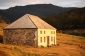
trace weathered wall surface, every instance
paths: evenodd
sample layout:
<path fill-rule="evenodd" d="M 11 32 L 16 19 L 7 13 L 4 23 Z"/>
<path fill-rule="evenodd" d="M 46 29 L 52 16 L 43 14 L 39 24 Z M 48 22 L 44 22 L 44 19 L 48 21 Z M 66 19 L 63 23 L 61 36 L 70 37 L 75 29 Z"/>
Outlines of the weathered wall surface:
<path fill-rule="evenodd" d="M 33 46 L 37 46 L 37 29 L 4 29 L 4 38 L 3 39 L 4 43 L 8 44 L 21 45 L 26 45 Z"/>

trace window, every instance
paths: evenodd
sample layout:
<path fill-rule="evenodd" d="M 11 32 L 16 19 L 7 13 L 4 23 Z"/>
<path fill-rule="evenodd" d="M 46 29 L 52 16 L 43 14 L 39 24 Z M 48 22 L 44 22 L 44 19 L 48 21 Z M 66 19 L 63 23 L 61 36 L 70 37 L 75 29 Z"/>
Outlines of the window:
<path fill-rule="evenodd" d="M 40 37 L 40 41 L 42 44 L 42 37 Z"/>
<path fill-rule="evenodd" d="M 55 43 L 55 36 L 54 38 L 54 45 Z"/>
<path fill-rule="evenodd" d="M 53 41 L 53 37 L 51 37 L 51 41 Z"/>
<path fill-rule="evenodd" d="M 40 34 L 42 34 L 42 31 L 40 31 Z"/>
<path fill-rule="evenodd" d="M 52 35 L 52 30 L 51 33 Z"/>
<path fill-rule="evenodd" d="M 46 42 L 45 37 L 44 38 L 44 42 Z"/>
<path fill-rule="evenodd" d="M 55 35 L 55 30 L 54 33 Z"/>
<path fill-rule="evenodd" d="M 44 33 L 45 35 L 45 30 Z"/>

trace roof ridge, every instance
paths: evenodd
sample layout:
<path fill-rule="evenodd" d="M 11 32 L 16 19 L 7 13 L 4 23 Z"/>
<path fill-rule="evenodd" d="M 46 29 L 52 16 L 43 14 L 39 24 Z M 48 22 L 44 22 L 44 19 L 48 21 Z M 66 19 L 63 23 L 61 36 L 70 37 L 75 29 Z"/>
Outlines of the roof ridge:
<path fill-rule="evenodd" d="M 43 20 L 40 17 L 34 15 L 28 14 L 31 20 L 32 20 L 34 24 L 36 25 L 38 28 L 46 28 L 46 29 L 57 29 L 53 27 L 52 25 L 50 25 L 50 24 Z M 34 18 L 36 18 L 34 19 Z M 35 20 L 36 19 L 36 20 Z M 38 23 L 37 23 L 38 22 Z"/>
<path fill-rule="evenodd" d="M 29 18 L 36 27 L 37 28 L 38 28 L 31 19 L 30 16 L 28 16 L 30 14 L 26 15 L 29 17 Z"/>

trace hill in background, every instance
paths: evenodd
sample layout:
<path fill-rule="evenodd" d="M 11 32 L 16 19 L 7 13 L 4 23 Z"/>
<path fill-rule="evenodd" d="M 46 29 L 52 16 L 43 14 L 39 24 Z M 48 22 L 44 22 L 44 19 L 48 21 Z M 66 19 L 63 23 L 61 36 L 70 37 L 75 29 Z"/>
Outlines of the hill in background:
<path fill-rule="evenodd" d="M 80 8 L 73 10 L 71 10 L 67 12 L 62 13 L 51 16 L 49 16 L 43 19 L 46 21 L 50 24 L 57 28 L 58 29 L 64 30 L 67 29 L 85 29 L 85 6 L 84 8 Z"/>
<path fill-rule="evenodd" d="M 3 37 L 2 28 L 8 25 L 5 23 L 9 23 L 12 22 L 20 17 L 26 13 L 28 13 L 36 15 L 42 18 L 49 23 L 58 29 L 75 29 L 79 28 L 81 29 L 85 27 L 85 8 L 75 9 L 74 7 L 73 9 L 71 8 L 67 9 L 69 8 L 64 8 L 56 6 L 49 4 L 50 6 L 47 6 L 45 5 L 44 7 L 44 5 L 40 4 L 42 5 L 41 10 L 39 6 L 40 5 L 35 5 L 19 6 L 13 7 L 6 10 L 0 10 L 0 30 L 1 28 L 0 33 L 0 42 L 3 42 Z M 30 55 L 34 56 L 32 55 L 37 56 L 85 56 L 85 38 L 80 36 L 76 36 L 65 34 L 57 33 L 57 46 L 55 46 L 47 48 L 35 48 L 28 46 L 22 46 L 8 45 L 0 43 L 0 55 L 5 56 L 32 56 Z M 53 8 L 54 7 L 56 7 L 55 11 Z M 51 5 L 53 7 L 51 7 L 50 7 Z M 76 29 L 75 32 L 77 32 Z M 45 6 L 46 6 L 47 7 L 45 8 Z M 82 34 L 81 31 L 80 33 Z M 35 10 L 34 8 L 35 6 Z M 84 29 L 83 31 L 85 31 Z M 2 37 L 1 35 L 2 33 Z M 32 9 L 29 9 L 30 8 Z M 59 8 L 61 9 L 58 9 Z M 73 10 L 74 9 L 76 10 Z M 69 11 L 70 10 L 72 11 Z M 67 11 L 69 12 L 66 12 Z M 51 16 L 52 15 L 54 16 Z"/>
<path fill-rule="evenodd" d="M 41 17 L 39 18 L 44 18 L 48 16 L 50 16 L 61 13 L 71 10 L 75 9 L 77 8 L 65 8 L 57 6 L 50 4 L 36 4 L 32 5 L 20 6 L 18 6 L 12 7 L 8 9 L 4 10 L 0 10 L 0 13 L 3 18 L 4 21 L 8 23 L 10 23 L 14 21 L 25 14 L 31 14 Z"/>
<path fill-rule="evenodd" d="M 3 32 L 3 28 L 7 26 L 8 24 L 3 20 L 1 14 L 0 16 L 0 35 L 3 35 L 2 30 Z"/>
<path fill-rule="evenodd" d="M 19 6 L 12 7 L 8 9 L 4 10 L 0 10 L 0 14 L 2 18 L 2 20 L 3 20 L 7 23 L 11 23 L 19 18 L 25 14 L 32 14 L 38 16 L 53 26 L 59 30 L 68 30 L 70 29 L 71 31 L 70 30 L 71 34 L 75 34 L 73 33 L 76 32 L 76 35 L 84 35 L 85 37 L 85 31 L 84 30 L 80 30 L 76 31 L 71 29 L 85 29 L 85 12 L 84 14 L 85 10 L 85 6 L 84 8 L 65 8 L 57 6 L 50 4 L 35 4 L 33 5 Z M 5 25 L 3 26 L 3 24 L 0 25 L 1 31 L 3 27 L 4 28 L 6 26 L 8 25 Z M 71 32 L 72 30 L 74 32 Z M 70 31 L 66 31 L 68 32 Z"/>

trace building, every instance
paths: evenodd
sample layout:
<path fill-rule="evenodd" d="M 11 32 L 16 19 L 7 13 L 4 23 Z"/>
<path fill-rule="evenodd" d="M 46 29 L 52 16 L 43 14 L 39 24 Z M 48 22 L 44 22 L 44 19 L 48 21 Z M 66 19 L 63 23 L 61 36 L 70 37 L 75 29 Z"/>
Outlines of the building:
<path fill-rule="evenodd" d="M 3 29 L 4 36 L 3 39 L 4 43 L 8 44 L 21 45 L 27 45 L 37 47 L 45 46 L 44 47 L 55 45 L 56 45 L 56 28 L 53 27 L 38 17 L 30 14 L 26 14 L 20 18 L 12 23 L 12 24 L 9 25 Z"/>

